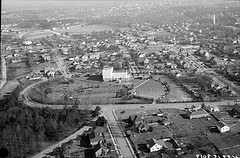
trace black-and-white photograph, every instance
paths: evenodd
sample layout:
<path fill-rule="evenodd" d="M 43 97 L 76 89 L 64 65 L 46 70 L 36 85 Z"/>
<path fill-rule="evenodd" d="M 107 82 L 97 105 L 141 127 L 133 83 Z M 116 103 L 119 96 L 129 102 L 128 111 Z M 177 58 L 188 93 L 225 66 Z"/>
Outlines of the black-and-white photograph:
<path fill-rule="evenodd" d="M 0 158 L 240 158 L 240 0 L 1 0 L 0 103 Z"/>

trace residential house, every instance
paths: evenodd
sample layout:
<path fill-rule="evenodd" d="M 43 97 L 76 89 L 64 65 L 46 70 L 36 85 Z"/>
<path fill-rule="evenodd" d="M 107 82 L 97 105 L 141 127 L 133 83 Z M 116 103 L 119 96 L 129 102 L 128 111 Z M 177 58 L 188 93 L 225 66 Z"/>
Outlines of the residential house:
<path fill-rule="evenodd" d="M 173 63 L 172 62 L 171 67 L 172 69 L 176 69 L 177 68 L 177 64 Z"/>
<path fill-rule="evenodd" d="M 80 147 L 79 144 L 80 144 L 79 141 L 75 140 L 71 140 L 67 142 L 63 144 L 62 144 L 61 148 L 62 154 L 64 157 L 65 158 L 72 158 L 76 157 L 80 158 L 84 158 L 84 148 Z"/>
<path fill-rule="evenodd" d="M 210 110 L 212 112 L 219 112 L 220 111 L 218 107 L 211 107 Z"/>
<path fill-rule="evenodd" d="M 156 113 L 152 113 L 153 116 L 157 116 L 160 117 L 164 116 L 164 112 L 159 109 L 160 110 Z"/>
<path fill-rule="evenodd" d="M 102 155 L 102 149 L 100 143 L 101 142 L 97 143 L 97 144 L 93 146 L 96 157 L 98 157 Z"/>
<path fill-rule="evenodd" d="M 100 141 L 95 145 L 93 146 L 95 154 L 96 157 L 100 157 L 106 155 L 108 153 L 109 149 L 105 146 L 103 145 L 102 141 Z"/>
<path fill-rule="evenodd" d="M 225 124 L 222 122 L 218 122 L 217 125 L 218 130 L 222 133 L 226 132 L 230 130 L 230 127 Z"/>
<path fill-rule="evenodd" d="M 146 141 L 147 143 L 147 145 L 150 150 L 150 152 L 158 151 L 162 149 L 164 148 L 162 147 L 166 147 L 165 141 L 163 140 L 157 140 L 153 138 L 151 138 L 151 139 Z"/>
<path fill-rule="evenodd" d="M 192 111 L 194 112 L 188 111 L 187 110 L 186 115 L 191 119 L 197 118 L 208 117 L 209 116 L 209 112 L 208 114 L 204 109 L 202 109 L 198 111 Z"/>
<path fill-rule="evenodd" d="M 99 59 L 100 57 L 99 53 L 93 53 L 89 55 L 89 59 L 92 60 Z"/>
<path fill-rule="evenodd" d="M 232 110 L 234 114 L 238 117 L 240 117 L 240 105 L 236 104 L 235 104 Z"/>
<path fill-rule="evenodd" d="M 163 125 L 166 126 L 171 124 L 170 120 L 168 119 L 164 119 L 162 122 Z"/>
<path fill-rule="evenodd" d="M 49 54 L 44 54 L 40 56 L 45 60 L 43 61 L 50 61 L 51 58 Z"/>
<path fill-rule="evenodd" d="M 82 61 L 87 61 L 88 59 L 88 54 L 87 56 L 86 54 L 82 56 Z"/>
<path fill-rule="evenodd" d="M 85 133 L 84 131 L 84 133 L 78 136 L 77 136 L 76 140 L 80 142 L 79 146 L 80 145 L 82 147 L 86 147 L 87 148 L 91 147 L 91 144 L 90 137 L 89 133 Z"/>
<path fill-rule="evenodd" d="M 8 46 L 4 49 L 7 50 L 12 50 L 12 47 L 10 46 Z"/>
<path fill-rule="evenodd" d="M 140 122 L 136 123 L 136 127 L 138 131 L 138 132 L 143 133 L 148 131 L 149 129 L 149 125 L 146 124 L 148 123 L 141 121 L 143 122 Z"/>
<path fill-rule="evenodd" d="M 177 53 L 176 52 L 171 50 L 169 53 L 169 59 L 172 60 L 177 56 Z"/>

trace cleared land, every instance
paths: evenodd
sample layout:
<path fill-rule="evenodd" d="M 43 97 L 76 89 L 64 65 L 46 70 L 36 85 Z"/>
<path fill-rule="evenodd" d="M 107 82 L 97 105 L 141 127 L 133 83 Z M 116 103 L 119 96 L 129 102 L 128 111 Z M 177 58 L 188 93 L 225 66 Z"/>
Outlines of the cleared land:
<path fill-rule="evenodd" d="M 162 95 L 165 93 L 165 89 L 164 85 L 161 84 L 161 82 L 154 80 L 151 79 L 147 81 L 143 83 L 143 84 L 136 88 L 134 89 L 137 91 L 137 95 L 142 97 L 158 99 Z"/>
<path fill-rule="evenodd" d="M 124 87 L 122 86 L 125 85 L 132 84 L 135 86 L 144 81 L 142 80 L 133 80 L 126 82 L 119 83 L 115 82 L 103 82 L 94 80 L 90 80 L 86 77 L 82 78 L 75 78 L 71 80 L 71 82 L 67 81 L 63 79 L 56 79 L 50 82 L 49 82 L 41 88 L 40 87 L 34 88 L 32 92 L 30 94 L 31 99 L 38 102 L 43 102 L 49 104 L 63 104 L 61 105 L 69 104 L 73 104 L 73 99 L 78 101 L 78 104 L 83 105 L 88 105 L 95 104 L 93 105 L 102 104 L 108 104 L 124 102 L 136 102 L 141 103 L 142 101 L 137 99 L 127 100 L 125 100 L 121 98 L 116 98 L 116 92 Z M 43 92 L 46 88 L 47 87 L 51 89 L 47 94 Z"/>
<path fill-rule="evenodd" d="M 153 77 L 155 78 L 154 79 L 158 80 L 160 78 L 162 82 L 167 82 L 168 85 L 170 85 L 170 91 L 168 95 L 166 95 L 165 99 L 164 97 L 164 101 L 170 101 L 172 102 L 177 101 L 175 102 L 182 101 L 191 101 L 193 100 L 190 95 L 186 92 L 179 86 L 177 86 L 175 82 L 170 79 L 169 78 L 169 77 L 162 75 L 157 75 Z"/>

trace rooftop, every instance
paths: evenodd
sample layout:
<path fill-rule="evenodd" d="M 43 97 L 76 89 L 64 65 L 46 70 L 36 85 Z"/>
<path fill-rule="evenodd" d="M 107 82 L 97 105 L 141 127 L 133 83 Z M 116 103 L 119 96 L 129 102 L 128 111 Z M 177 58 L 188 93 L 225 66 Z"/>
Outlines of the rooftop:
<path fill-rule="evenodd" d="M 208 114 L 204 109 L 200 109 L 202 110 L 196 111 L 191 112 L 191 115 L 203 115 Z"/>
<path fill-rule="evenodd" d="M 102 69 L 106 70 L 110 70 L 114 68 L 112 67 L 105 67 Z"/>
<path fill-rule="evenodd" d="M 240 106 L 237 104 L 235 104 L 233 108 L 234 110 L 239 112 L 240 114 Z"/>

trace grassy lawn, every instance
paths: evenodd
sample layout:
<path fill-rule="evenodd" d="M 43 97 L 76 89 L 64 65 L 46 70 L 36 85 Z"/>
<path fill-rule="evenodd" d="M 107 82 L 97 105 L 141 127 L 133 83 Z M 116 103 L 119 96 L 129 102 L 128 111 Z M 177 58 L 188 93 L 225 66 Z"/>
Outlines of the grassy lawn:
<path fill-rule="evenodd" d="M 190 95 L 186 92 L 179 86 L 177 86 L 175 82 L 170 79 L 166 76 L 162 75 L 155 75 L 154 78 L 158 80 L 160 78 L 162 82 L 167 82 L 170 87 L 170 91 L 168 95 L 164 98 L 167 101 L 192 101 L 192 99 Z"/>
<path fill-rule="evenodd" d="M 124 102 L 131 103 L 135 102 L 136 103 L 140 102 L 138 103 L 144 102 L 142 101 L 134 98 L 131 100 L 125 100 L 121 98 L 116 98 L 116 92 L 124 87 L 123 86 L 123 85 L 128 84 L 132 84 L 135 86 L 144 81 L 142 80 L 132 80 L 124 82 L 119 83 L 115 82 L 104 82 L 93 80 L 88 80 L 88 78 L 85 77 L 81 78 L 72 78 L 73 82 L 69 82 L 67 83 L 62 79 L 56 79 L 49 83 L 48 87 L 52 90 L 51 92 L 44 96 L 40 89 L 36 87 L 33 91 L 30 95 L 30 96 L 33 100 L 50 104 L 73 104 L 73 99 L 71 102 L 71 97 L 78 100 L 80 105 L 88 105 L 95 104 L 93 105 L 102 104 L 111 104 Z"/>
<path fill-rule="evenodd" d="M 162 96 L 165 92 L 165 88 L 164 85 L 161 84 L 161 82 L 150 79 L 151 80 L 149 80 L 140 86 L 135 89 L 136 90 L 138 94 L 137 95 L 144 97 L 157 99 Z"/>

